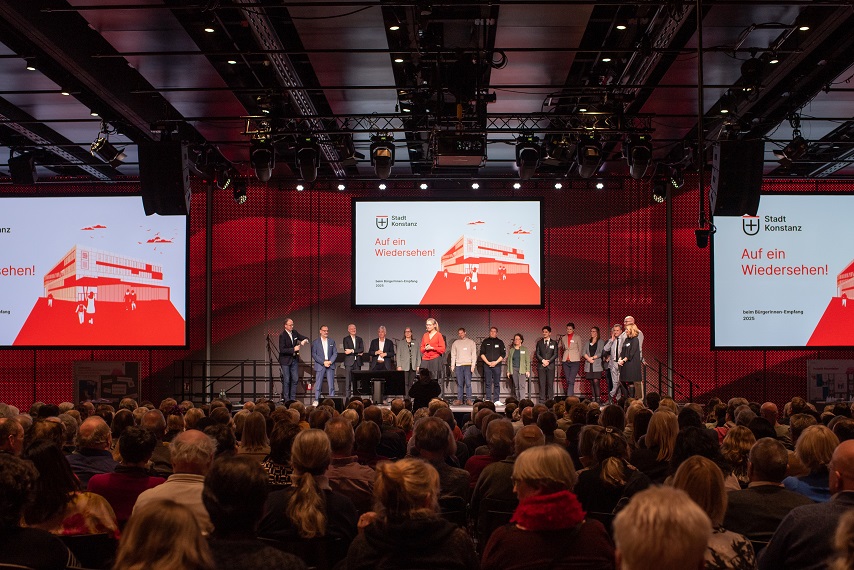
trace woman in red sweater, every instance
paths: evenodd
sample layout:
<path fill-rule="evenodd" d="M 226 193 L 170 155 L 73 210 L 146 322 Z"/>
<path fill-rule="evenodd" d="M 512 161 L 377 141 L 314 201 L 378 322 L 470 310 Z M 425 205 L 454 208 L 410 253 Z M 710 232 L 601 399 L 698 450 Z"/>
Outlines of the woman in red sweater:
<path fill-rule="evenodd" d="M 437 380 L 441 378 L 442 356 L 446 350 L 446 345 L 444 339 L 439 330 L 438 322 L 432 318 L 426 319 L 426 331 L 422 337 L 420 348 L 422 356 L 422 366 L 430 371 L 431 377 Z"/>

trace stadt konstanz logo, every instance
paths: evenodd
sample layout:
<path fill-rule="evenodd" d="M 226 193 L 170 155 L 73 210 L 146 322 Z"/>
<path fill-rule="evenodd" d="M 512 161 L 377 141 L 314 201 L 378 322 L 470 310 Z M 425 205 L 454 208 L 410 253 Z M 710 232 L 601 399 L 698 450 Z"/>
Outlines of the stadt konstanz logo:
<path fill-rule="evenodd" d="M 379 214 L 376 218 L 376 228 L 383 230 L 387 228 L 389 224 L 389 217 L 386 215 L 381 216 Z"/>
<path fill-rule="evenodd" d="M 760 227 L 759 216 L 748 216 L 746 215 L 742 217 L 742 228 L 745 234 L 751 236 L 758 234 Z"/>

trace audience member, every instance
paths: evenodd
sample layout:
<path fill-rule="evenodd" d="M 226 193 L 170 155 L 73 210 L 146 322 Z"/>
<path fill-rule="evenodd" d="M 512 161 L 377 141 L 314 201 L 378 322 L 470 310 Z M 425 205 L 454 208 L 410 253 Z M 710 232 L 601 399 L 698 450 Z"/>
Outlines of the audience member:
<path fill-rule="evenodd" d="M 513 452 L 514 442 L 514 430 L 511 422 L 505 418 L 489 422 L 486 428 L 486 434 L 488 454 L 471 456 L 465 464 L 465 469 L 470 475 L 469 485 L 473 490 L 481 473 L 488 465 L 507 458 Z"/>
<path fill-rule="evenodd" d="M 281 421 L 275 425 L 270 436 L 270 453 L 261 464 L 268 474 L 268 482 L 271 486 L 278 487 L 290 486 L 292 470 L 291 463 L 291 452 L 294 439 L 300 431 L 299 426 L 295 423 Z"/>
<path fill-rule="evenodd" d="M 377 406 L 369 406 L 364 411 L 363 417 L 366 422 L 374 422 L 380 429 L 381 434 L 380 441 L 377 447 L 377 453 L 393 460 L 403 457 L 406 453 L 406 437 L 395 426 L 386 424 L 383 420 L 382 413 L 382 409 Z"/>
<path fill-rule="evenodd" d="M 649 423 L 649 428 L 643 439 L 645 445 L 637 449 L 632 453 L 630 463 L 647 476 L 654 483 L 662 483 L 666 477 L 670 460 L 672 456 L 676 438 L 679 430 L 677 416 L 668 409 L 662 409 L 654 413 Z"/>
<path fill-rule="evenodd" d="M 629 451 L 628 443 L 621 432 L 612 428 L 605 428 L 594 441 L 593 450 L 594 466 L 580 473 L 574 491 L 586 512 L 615 513 L 636 493 L 648 487 L 650 483 L 649 477 L 628 463 Z"/>
<path fill-rule="evenodd" d="M 169 443 L 163 441 L 166 431 L 166 422 L 162 413 L 158 410 L 150 410 L 143 415 L 139 426 L 147 429 L 153 433 L 158 441 L 152 456 L 152 469 L 156 475 L 163 477 L 167 477 L 173 473 Z"/>
<path fill-rule="evenodd" d="M 379 461 L 389 460 L 389 458 L 378 454 L 377 450 L 382 436 L 380 428 L 377 424 L 371 421 L 364 421 L 359 424 L 355 431 L 355 437 L 356 453 L 359 463 L 374 468 Z"/>
<path fill-rule="evenodd" d="M 10 418 L 0 418 L 0 454 L 6 454 L 20 456 L 23 450 L 24 438 L 24 428 L 16 419 Z"/>
<path fill-rule="evenodd" d="M 181 432 L 170 445 L 171 461 L 174 473 L 168 477 L 165 483 L 145 491 L 140 494 L 134 506 L 133 513 L 151 503 L 161 499 L 170 499 L 188 508 L 193 514 L 203 532 L 210 532 L 212 525 L 206 509 L 202 502 L 202 494 L 204 479 L 212 464 L 217 444 L 212 438 L 197 430 Z"/>
<path fill-rule="evenodd" d="M 136 510 L 124 530 L 124 534 L 120 542 L 113 570 L 143 570 L 156 568 L 182 570 L 215 570 L 216 566 L 208 544 L 203 535 L 196 516 L 183 505 L 169 499 L 157 499 Z"/>
<path fill-rule="evenodd" d="M 783 480 L 783 484 L 787 489 L 801 494 L 816 502 L 827 502 L 832 494 L 829 488 L 828 480 L 829 474 L 828 465 L 833 455 L 834 450 L 839 444 L 839 440 L 830 429 L 822 425 L 814 425 L 806 428 L 797 439 L 795 453 L 809 473 L 799 477 L 788 477 Z"/>
<path fill-rule="evenodd" d="M 725 529 L 722 525 L 727 506 L 727 496 L 723 476 L 719 467 L 707 458 L 696 456 L 685 460 L 675 474 L 673 480 L 673 487 L 685 491 L 691 499 L 705 511 L 712 523 L 713 531 L 709 539 L 706 557 L 706 570 L 742 569 L 755 568 L 756 564 L 754 551 L 750 542 L 742 535 Z"/>
<path fill-rule="evenodd" d="M 854 509 L 847 512 L 841 517 L 835 534 L 834 545 L 836 554 L 834 558 L 827 566 L 828 570 L 851 570 L 854 566 Z"/>
<path fill-rule="evenodd" d="M 125 429 L 119 439 L 118 448 L 122 459 L 120 464 L 116 466 L 115 472 L 93 475 L 89 482 L 88 490 L 104 497 L 114 510 L 119 527 L 124 527 L 130 517 L 137 498 L 144 491 L 166 482 L 163 478 L 150 476 L 147 466 L 157 442 L 155 436 L 145 429 L 132 426 Z"/>
<path fill-rule="evenodd" d="M 350 422 L 342 417 L 332 419 L 326 423 L 325 432 L 329 439 L 331 450 L 331 461 L 326 473 L 330 489 L 351 499 L 360 514 L 371 510 L 373 501 L 373 487 L 375 476 L 375 470 L 358 462 L 358 457 L 353 454 L 354 442 L 354 432 Z M 409 413 L 407 409 L 401 411 L 404 412 Z"/>
<path fill-rule="evenodd" d="M 454 467 L 448 464 L 447 459 L 454 456 L 456 444 L 447 423 L 436 417 L 428 417 L 420 420 L 415 426 L 413 438 L 415 453 L 434 467 L 439 474 L 440 482 L 440 499 L 446 497 L 458 497 L 467 500 L 469 496 L 469 473 L 465 470 Z"/>
<path fill-rule="evenodd" d="M 724 438 L 720 448 L 722 456 L 729 464 L 735 477 L 738 481 L 740 488 L 746 488 L 749 482 L 747 471 L 748 453 L 756 441 L 752 432 L 745 425 L 736 425 L 728 431 Z"/>
<path fill-rule="evenodd" d="M 118 539 L 119 531 L 114 511 L 103 497 L 89 492 L 81 492 L 78 487 L 79 483 L 58 446 L 50 440 L 36 440 L 25 450 L 24 458 L 30 460 L 38 471 L 38 477 L 32 497 L 32 502 L 25 506 L 23 521 L 26 526 L 42 529 L 56 535 L 75 535 L 99 533 L 106 533 Z"/>
<path fill-rule="evenodd" d="M 0 453 L 0 565 L 15 565 L 20 568 L 30 568 L 36 570 L 63 570 L 68 567 L 77 565 L 76 561 L 59 538 L 44 530 L 36 528 L 22 528 L 20 524 L 24 509 L 34 491 L 39 474 L 30 462 L 22 460 L 13 454 Z"/>
<path fill-rule="evenodd" d="M 266 429 L 266 421 L 263 415 L 259 411 L 247 413 L 238 450 L 239 454 L 246 455 L 255 459 L 260 463 L 269 455 L 270 451 L 269 440 Z"/>
<path fill-rule="evenodd" d="M 413 412 L 423 407 L 427 407 L 432 399 L 440 396 L 443 391 L 436 380 L 432 378 L 429 370 L 423 368 L 418 370 L 417 379 L 410 388 L 408 394 L 413 403 Z"/>
<path fill-rule="evenodd" d="M 231 427 L 223 424 L 213 424 L 206 427 L 201 431 L 206 435 L 214 439 L 216 446 L 215 459 L 224 456 L 230 456 L 238 454 L 238 444 L 234 432 Z"/>
<path fill-rule="evenodd" d="M 622 570 L 688 570 L 705 568 L 705 557 L 712 530 L 711 520 L 697 504 L 692 501 L 684 491 L 668 487 L 653 487 L 637 494 L 628 505 L 614 519 L 613 532 L 616 549 L 616 566 Z"/>
<path fill-rule="evenodd" d="M 447 570 L 476 570 L 479 566 L 473 543 L 465 530 L 439 517 L 438 500 L 440 492 L 439 475 L 430 464 L 415 458 L 405 458 L 395 463 L 383 462 L 377 466 L 377 477 L 374 488 L 377 511 L 363 514 L 359 522 L 361 531 L 351 545 L 346 560 L 346 570 L 396 570 L 402 568 L 433 568 Z M 426 417 L 422 422 L 434 419 Z M 434 420 L 446 426 L 441 420 Z"/>
<path fill-rule="evenodd" d="M 93 475 L 113 472 L 118 464 L 111 453 L 112 439 L 110 428 L 106 422 L 99 416 L 91 416 L 84 421 L 79 429 L 77 439 L 77 451 L 66 457 L 73 471 L 80 481 L 81 488 L 85 490 L 89 480 Z"/>

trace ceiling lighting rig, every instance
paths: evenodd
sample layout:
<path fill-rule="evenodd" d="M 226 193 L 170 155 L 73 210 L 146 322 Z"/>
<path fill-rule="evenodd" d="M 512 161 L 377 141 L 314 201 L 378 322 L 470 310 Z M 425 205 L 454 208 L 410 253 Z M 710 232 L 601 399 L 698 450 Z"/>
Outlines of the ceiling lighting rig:
<path fill-rule="evenodd" d="M 109 135 L 117 133 L 117 130 L 102 120 L 100 129 L 98 134 L 90 147 L 90 153 L 115 168 L 124 162 L 127 156 L 123 148 L 119 149 L 109 142 Z"/>

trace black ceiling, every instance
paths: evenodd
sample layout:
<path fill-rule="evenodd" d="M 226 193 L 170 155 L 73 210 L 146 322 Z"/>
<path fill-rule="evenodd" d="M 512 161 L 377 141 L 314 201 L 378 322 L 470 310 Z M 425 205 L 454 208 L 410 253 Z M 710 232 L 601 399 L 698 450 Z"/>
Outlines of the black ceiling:
<path fill-rule="evenodd" d="M 701 108 L 705 150 L 720 138 L 766 139 L 766 176 L 854 177 L 854 98 L 849 81 L 854 71 L 854 13 L 849 2 L 732 0 L 634 2 L 561 0 L 458 1 L 74 0 L 0 0 L 0 144 L 15 153 L 34 151 L 42 173 L 110 181 L 138 175 L 136 144 L 166 136 L 186 140 L 201 173 L 207 163 L 251 174 L 250 139 L 272 138 L 277 156 L 274 178 L 299 179 L 294 157 L 302 139 L 313 138 L 320 155 L 319 178 L 376 178 L 368 152 L 372 134 L 391 133 L 396 148 L 392 179 L 435 177 L 517 177 L 516 144 L 521 136 L 536 137 L 541 159 L 535 177 L 575 176 L 575 149 L 580 137 L 591 133 L 603 144 L 606 160 L 599 174 L 627 172 L 623 144 L 626 134 L 651 133 L 656 163 L 690 168 L 699 145 L 697 130 Z M 436 166 L 436 138 L 439 131 L 486 134 L 488 160 L 481 166 Z M 128 155 L 115 167 L 88 153 L 104 121 L 109 141 Z M 787 146 L 796 127 L 807 143 L 804 155 L 783 165 L 771 151 Z"/>

